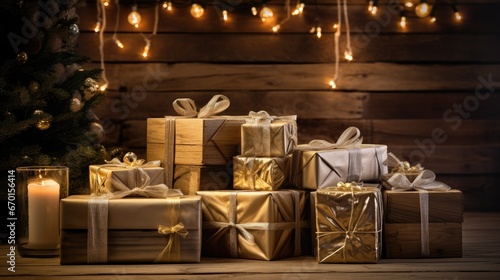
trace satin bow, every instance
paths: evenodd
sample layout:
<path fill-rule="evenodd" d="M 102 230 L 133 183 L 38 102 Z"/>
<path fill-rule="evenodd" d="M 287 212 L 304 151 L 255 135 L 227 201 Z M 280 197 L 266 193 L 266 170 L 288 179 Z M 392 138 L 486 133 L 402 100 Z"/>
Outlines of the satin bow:
<path fill-rule="evenodd" d="M 414 190 L 428 190 L 445 191 L 451 189 L 449 186 L 444 183 L 439 181 L 435 181 L 436 176 L 433 171 L 427 170 L 423 170 L 412 182 L 402 173 L 395 173 L 386 181 L 392 188 L 392 190 L 399 190 L 403 191 Z"/>
<path fill-rule="evenodd" d="M 312 147 L 318 149 L 328 149 L 349 148 L 355 148 L 359 147 L 362 143 L 363 138 L 361 136 L 359 129 L 355 127 L 349 127 L 343 132 L 335 143 L 331 143 L 325 140 L 313 140 L 308 144 Z"/>
<path fill-rule="evenodd" d="M 188 98 L 182 98 L 176 99 L 173 103 L 173 107 L 176 112 L 180 115 L 187 117 L 194 118 L 192 117 L 203 118 L 213 116 L 227 109 L 230 105 L 230 101 L 226 96 L 218 94 L 213 96 L 207 104 L 201 108 L 198 113 L 195 103 L 192 99 Z"/>
<path fill-rule="evenodd" d="M 258 112 L 251 111 L 249 112 L 250 122 L 254 123 L 267 124 L 274 122 L 274 121 L 276 118 L 276 116 L 272 116 L 264 110 L 262 110 Z"/>
<path fill-rule="evenodd" d="M 419 164 L 413 166 L 412 167 L 408 161 L 402 161 L 398 158 L 392 153 L 388 153 L 388 157 L 386 161 L 384 161 L 384 164 L 391 168 L 391 173 L 420 173 L 424 168 Z"/>

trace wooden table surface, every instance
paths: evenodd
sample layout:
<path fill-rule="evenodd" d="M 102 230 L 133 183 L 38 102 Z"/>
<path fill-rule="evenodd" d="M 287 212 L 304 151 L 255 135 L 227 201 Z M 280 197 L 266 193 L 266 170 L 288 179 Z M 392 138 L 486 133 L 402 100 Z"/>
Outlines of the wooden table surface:
<path fill-rule="evenodd" d="M 452 279 L 500 279 L 500 213 L 465 213 L 463 227 L 463 258 L 427 259 L 382 259 L 376 264 L 318 264 L 312 256 L 297 257 L 274 261 L 261 261 L 237 259 L 203 258 L 201 263 L 197 264 L 126 265 L 74 265 L 60 266 L 58 258 L 50 258 L 44 259 L 16 257 L 16 273 L 8 271 L 7 255 L 8 249 L 6 244 L 0 245 L 0 260 L 1 266 L 0 279 L 91 279 L 95 280 L 106 279 L 187 279 L 219 279 L 223 277 L 231 279 L 311 279 Z"/>

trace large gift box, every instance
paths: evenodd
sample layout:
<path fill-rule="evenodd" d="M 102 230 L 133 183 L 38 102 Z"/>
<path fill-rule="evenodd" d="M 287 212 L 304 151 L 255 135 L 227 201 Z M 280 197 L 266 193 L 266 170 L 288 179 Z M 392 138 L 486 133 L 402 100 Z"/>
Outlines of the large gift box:
<path fill-rule="evenodd" d="M 363 181 L 368 182 L 370 181 L 375 182 L 379 181 L 382 174 L 387 173 L 387 166 L 383 164 L 387 157 L 387 145 L 379 145 L 361 144 L 361 139 L 358 128 L 349 127 L 341 136 L 335 144 L 320 140 L 316 140 L 306 145 L 299 145 L 293 155 L 292 178 L 292 184 L 300 188 L 314 190 L 334 186 L 340 182 Z"/>
<path fill-rule="evenodd" d="M 288 155 L 292 153 L 297 144 L 297 131 L 296 116 L 288 116 L 278 117 L 270 116 L 266 111 L 262 111 L 258 112 L 250 112 L 247 122 L 241 126 L 241 155 L 248 157 L 280 157 Z"/>
<path fill-rule="evenodd" d="M 127 153 L 126 158 L 131 156 L 132 160 L 125 160 L 125 162 L 121 162 L 117 159 L 114 159 L 106 164 L 100 165 L 89 165 L 90 192 L 95 194 L 103 192 L 111 192 L 120 191 L 127 187 L 127 189 L 140 188 L 146 186 L 162 184 L 165 182 L 165 177 L 164 168 L 160 166 L 160 161 L 144 163 L 143 165 L 142 160 L 137 161 L 135 155 L 131 153 Z"/>
<path fill-rule="evenodd" d="M 289 190 L 271 191 L 201 191 L 197 194 L 202 196 L 203 228 L 203 241 L 202 252 L 204 256 L 240 258 L 262 260 L 274 260 L 283 258 L 308 254 L 310 248 L 309 207 L 308 194 L 304 191 Z"/>
<path fill-rule="evenodd" d="M 462 257 L 462 251 L 463 194 L 458 190 L 436 191 L 396 191 L 388 190 L 384 192 L 385 214 L 384 236 L 385 258 L 413 258 L 436 257 Z M 424 220 L 421 219 L 424 213 Z"/>
<path fill-rule="evenodd" d="M 454 190 L 444 183 L 435 180 L 435 175 L 431 170 L 426 170 L 419 165 L 412 166 L 407 162 L 400 160 L 390 152 L 386 163 L 391 169 L 391 173 L 383 174 L 383 184 L 388 190 L 384 192 L 385 216 L 384 234 L 385 256 L 389 258 L 413 258 L 436 257 L 462 257 L 462 251 L 463 194 L 458 190 Z"/>
<path fill-rule="evenodd" d="M 195 195 L 197 191 L 204 190 L 218 190 L 231 189 L 233 184 L 233 172 L 231 165 L 215 166 L 187 165 L 175 165 L 173 189 L 180 189 L 182 193 L 186 195 Z"/>
<path fill-rule="evenodd" d="M 313 225 L 315 232 L 313 243 L 313 251 L 318 263 L 377 263 L 380 258 L 382 247 L 382 227 L 383 211 L 382 196 L 379 187 L 362 187 L 354 183 L 339 183 L 339 186 L 319 190 L 311 193 L 311 205 L 313 213 Z"/>
<path fill-rule="evenodd" d="M 289 184 L 289 177 L 291 165 L 291 155 L 283 157 L 244 157 L 240 156 L 234 157 L 233 163 L 234 175 L 234 180 L 233 189 L 262 190 L 270 191 L 279 189 Z"/>
<path fill-rule="evenodd" d="M 86 195 L 75 195 L 61 200 L 61 245 L 60 260 L 61 264 L 112 263 L 160 263 L 199 262 L 201 253 L 201 201 L 199 196 L 174 196 L 160 199 L 154 198 L 135 198 L 113 199 L 109 200 Z"/>

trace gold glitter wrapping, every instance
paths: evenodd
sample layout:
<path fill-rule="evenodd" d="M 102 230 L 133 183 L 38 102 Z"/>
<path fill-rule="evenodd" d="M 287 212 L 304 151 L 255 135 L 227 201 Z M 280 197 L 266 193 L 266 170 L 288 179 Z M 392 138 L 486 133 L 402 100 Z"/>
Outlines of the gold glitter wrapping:
<path fill-rule="evenodd" d="M 296 121 L 291 119 L 285 119 L 283 120 L 278 120 L 271 123 L 258 124 L 254 123 L 246 123 L 241 126 L 241 155 L 249 157 L 277 157 L 289 155 L 297 145 L 297 128 Z"/>
<path fill-rule="evenodd" d="M 291 155 L 284 157 L 274 157 L 270 158 L 264 157 L 242 157 L 240 156 L 234 157 L 233 163 L 234 175 L 234 181 L 233 188 L 236 189 L 259 190 L 263 190 L 267 191 L 276 190 L 288 185 L 289 179 L 291 159 Z"/>
<path fill-rule="evenodd" d="M 269 191 L 244 191 L 228 190 L 226 191 L 201 191 L 197 194 L 202 196 L 203 228 L 203 238 L 202 255 L 216 257 L 230 257 L 261 260 L 274 260 L 289 257 L 310 254 L 310 210 L 308 193 L 304 191 L 291 190 Z M 253 238 L 253 243 L 247 240 Z"/>
<path fill-rule="evenodd" d="M 316 238 L 314 239 L 315 253 L 318 263 L 377 263 L 380 257 L 382 246 L 382 199 L 380 189 L 373 187 L 363 187 L 358 190 L 335 190 L 335 188 L 328 188 L 311 193 L 315 218 Z"/>

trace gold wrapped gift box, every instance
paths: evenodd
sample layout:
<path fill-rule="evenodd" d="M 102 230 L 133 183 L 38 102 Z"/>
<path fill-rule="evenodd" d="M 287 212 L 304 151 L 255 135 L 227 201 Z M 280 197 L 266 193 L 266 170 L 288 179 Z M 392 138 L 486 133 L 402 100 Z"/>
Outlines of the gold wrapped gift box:
<path fill-rule="evenodd" d="M 218 166 L 183 165 L 176 165 L 175 168 L 173 189 L 180 189 L 184 195 L 195 195 L 197 191 L 204 190 L 217 190 L 232 189 L 233 177 L 232 167 L 228 165 Z"/>
<path fill-rule="evenodd" d="M 268 191 L 277 190 L 289 184 L 289 177 L 291 165 L 291 155 L 284 157 L 244 157 L 240 156 L 234 157 L 233 163 L 234 175 L 234 182 L 233 189 L 262 190 Z"/>
<path fill-rule="evenodd" d="M 300 145 L 294 152 L 292 170 L 292 184 L 300 188 L 314 190 L 334 186 L 340 182 L 363 181 L 380 181 L 381 175 L 387 173 L 387 167 L 383 163 L 387 157 L 387 145 L 376 145 L 362 144 L 359 148 L 345 149 L 341 148 L 328 150 L 308 150 L 308 145 Z"/>
<path fill-rule="evenodd" d="M 381 255 L 382 243 L 382 197 L 379 188 L 373 187 L 363 187 L 357 190 L 340 190 L 333 188 L 322 189 L 311 193 L 311 200 L 313 215 L 313 225 L 316 231 L 314 240 L 313 251 L 318 263 L 377 263 Z"/>
<path fill-rule="evenodd" d="M 133 168 L 114 166 L 111 164 L 106 164 L 102 165 L 89 165 L 90 189 L 90 193 L 98 193 L 102 187 L 111 193 L 122 189 L 115 184 L 122 184 L 130 189 L 137 187 L 141 187 L 144 183 L 147 175 L 150 181 L 148 185 L 154 185 L 163 184 L 165 181 L 165 177 L 164 168 L 160 167 L 146 166 L 145 167 Z"/>
<path fill-rule="evenodd" d="M 246 123 L 241 126 L 241 155 L 248 157 L 281 157 L 291 154 L 297 143 L 297 128 L 296 121 L 291 117 L 288 119 L 279 119 L 271 123 L 266 123 L 262 124 L 258 123 Z"/>
<path fill-rule="evenodd" d="M 202 196 L 203 226 L 203 241 L 202 252 L 203 256 L 222 257 L 229 257 L 262 260 L 272 260 L 301 255 L 310 254 L 310 229 L 309 223 L 310 215 L 308 194 L 304 191 L 289 190 L 271 191 L 244 191 L 228 190 L 226 191 L 201 191 L 197 194 Z"/>
<path fill-rule="evenodd" d="M 175 119 L 175 136 L 171 136 L 166 130 L 168 118 L 148 118 L 147 123 L 147 161 L 160 160 L 165 165 L 166 156 L 175 156 L 174 160 L 175 164 L 195 165 L 224 165 L 232 161 L 232 157 L 238 155 L 241 139 L 240 126 L 246 121 L 241 117 L 220 117 L 198 118 L 187 118 L 179 117 Z M 170 155 L 168 151 L 169 149 L 166 145 L 169 141 L 166 140 L 167 137 L 174 137 L 175 143 L 175 155 Z"/>
<path fill-rule="evenodd" d="M 428 191 L 428 229 L 428 255 L 422 255 L 422 230 L 420 200 L 420 195 L 418 191 L 384 191 L 385 216 L 384 233 L 385 257 L 390 258 L 457 257 L 462 257 L 462 233 L 463 211 L 463 195 L 461 191 L 452 189 L 447 191 Z"/>
<path fill-rule="evenodd" d="M 108 201 L 108 235 L 106 248 L 98 248 L 107 250 L 107 263 L 146 263 L 193 262 L 199 262 L 201 253 L 201 201 L 199 196 L 178 196 L 158 199 L 154 198 L 134 198 L 114 199 Z M 88 264 L 88 216 L 90 195 L 75 195 L 61 200 L 61 264 Z M 170 229 L 180 223 L 183 225 L 183 229 L 188 234 L 183 237 L 173 233 L 169 234 L 159 234 L 159 225 Z M 170 239 L 172 243 L 170 249 L 163 254 Z M 172 222 L 172 215 L 177 216 L 176 221 Z M 106 240 L 93 240 L 98 244 Z"/>

